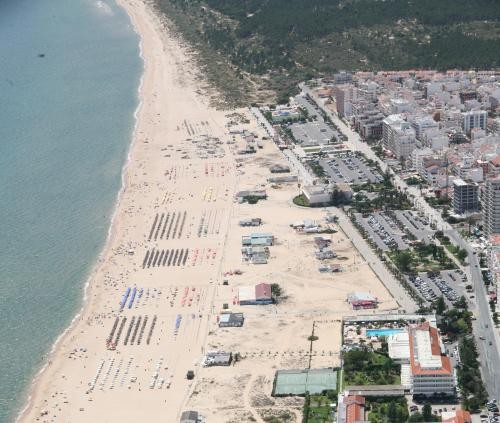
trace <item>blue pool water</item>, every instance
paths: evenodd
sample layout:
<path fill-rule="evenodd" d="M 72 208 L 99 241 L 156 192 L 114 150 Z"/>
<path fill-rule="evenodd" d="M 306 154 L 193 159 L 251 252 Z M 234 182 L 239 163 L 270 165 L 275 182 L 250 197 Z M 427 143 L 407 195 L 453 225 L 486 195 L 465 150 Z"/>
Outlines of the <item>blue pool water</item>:
<path fill-rule="evenodd" d="M 389 328 L 385 329 L 367 329 L 366 331 L 367 337 L 378 337 L 385 336 L 385 337 L 393 335 L 397 333 L 403 332 L 403 329 L 398 328 L 394 329 L 390 329 Z"/>

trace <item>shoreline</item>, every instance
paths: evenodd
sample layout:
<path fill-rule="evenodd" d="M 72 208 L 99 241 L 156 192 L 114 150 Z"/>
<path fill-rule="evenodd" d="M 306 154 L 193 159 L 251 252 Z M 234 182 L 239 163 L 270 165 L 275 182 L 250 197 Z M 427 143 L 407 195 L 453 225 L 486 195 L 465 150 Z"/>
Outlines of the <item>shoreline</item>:
<path fill-rule="evenodd" d="M 254 404 L 259 398 L 276 405 L 275 413 L 288 408 L 298 420 L 300 400 L 288 404 L 287 399 L 270 399 L 272 379 L 275 369 L 336 367 L 339 362 L 342 316 L 354 313 L 345 300 L 353 285 L 380 298 L 380 311 L 397 309 L 397 303 L 342 231 L 334 230 L 329 240 L 341 256 L 342 271 L 335 274 L 319 274 L 311 237 L 291 230 L 289 223 L 307 219 L 324 222 L 323 210 L 292 207 L 289 199 L 297 192 L 294 184 L 285 184 L 277 188 L 267 183 L 270 165 L 287 161 L 248 109 L 219 111 L 210 106 L 210 94 L 190 53 L 151 6 L 142 0 L 115 0 L 126 11 L 139 38 L 144 67 L 129 154 L 122 173 L 123 181 L 106 244 L 88 280 L 83 308 L 54 347 L 50 362 L 33 383 L 30 402 L 18 421 L 86 423 L 90 421 L 124 422 L 155 421 L 160 414 L 164 421 L 175 422 L 184 410 L 198 410 L 212 423 L 224 423 L 237 416 L 262 423 L 265 411 Z M 257 215 L 264 225 L 257 230 L 272 233 L 278 241 L 270 246 L 265 265 L 256 266 L 242 256 L 242 237 L 251 229 L 240 226 L 240 221 Z M 282 285 L 287 297 L 279 306 L 240 305 L 240 290 L 260 282 Z M 239 352 L 244 359 L 228 367 L 203 367 L 202 358 L 209 351 Z M 253 190 L 267 188 L 267 199 L 257 205 L 239 203 L 234 197 L 239 190 Z M 221 313 L 229 308 L 245 314 L 244 327 L 219 327 Z M 254 155 L 237 155 L 248 142 L 249 132 L 260 143 Z M 311 327 L 318 331 L 320 340 L 310 349 Z"/>
<path fill-rule="evenodd" d="M 36 387 L 44 373 L 51 364 L 59 346 L 63 341 L 76 327 L 78 322 L 85 314 L 86 309 L 90 306 L 89 301 L 90 296 L 89 293 L 92 288 L 92 280 L 96 275 L 105 258 L 112 246 L 113 239 L 116 235 L 116 219 L 120 210 L 121 201 L 129 183 L 127 176 L 127 172 L 132 160 L 132 151 L 136 143 L 137 138 L 136 134 L 139 122 L 139 115 L 144 102 L 143 95 L 143 87 L 146 68 L 146 63 L 143 52 L 143 40 L 135 25 L 129 12 L 125 6 L 123 0 L 113 0 L 120 8 L 126 12 L 131 26 L 138 37 L 139 57 L 141 59 L 143 66 L 137 90 L 137 98 L 138 102 L 133 114 L 134 125 L 131 131 L 125 160 L 120 175 L 121 183 L 114 202 L 110 220 L 105 241 L 84 283 L 81 305 L 67 327 L 58 336 L 52 345 L 43 362 L 40 369 L 36 372 L 30 383 L 25 396 L 24 406 L 16 413 L 14 422 L 20 422 L 31 409 L 33 396 Z"/>

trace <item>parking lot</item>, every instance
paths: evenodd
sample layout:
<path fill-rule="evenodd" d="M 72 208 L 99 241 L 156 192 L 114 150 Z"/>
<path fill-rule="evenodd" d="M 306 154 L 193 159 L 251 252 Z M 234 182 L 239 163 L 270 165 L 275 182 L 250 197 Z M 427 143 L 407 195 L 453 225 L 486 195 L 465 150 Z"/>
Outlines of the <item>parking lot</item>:
<path fill-rule="evenodd" d="M 323 120 L 320 112 L 312 102 L 308 100 L 305 96 L 299 94 L 299 95 L 295 96 L 294 99 L 298 106 L 306 110 L 307 110 L 307 112 L 310 117 L 314 117 L 316 116 L 319 120 Z"/>
<path fill-rule="evenodd" d="M 328 144 L 334 135 L 334 131 L 325 123 L 319 120 L 314 122 L 299 123 L 295 123 L 290 126 L 290 128 L 296 141 L 303 146 L 311 145 L 324 144 Z"/>
<path fill-rule="evenodd" d="M 396 210 L 395 214 L 397 218 L 409 231 L 416 239 L 428 244 L 430 243 L 434 232 L 429 226 L 429 222 L 422 218 L 417 215 L 414 211 L 408 210 Z"/>
<path fill-rule="evenodd" d="M 355 155 L 354 153 L 350 152 L 347 153 L 343 153 L 336 156 L 320 160 L 319 163 L 328 175 L 331 182 L 336 183 L 364 184 L 369 182 L 374 183 L 381 182 L 383 179 L 379 172 L 367 165 L 364 159 Z"/>
<path fill-rule="evenodd" d="M 404 239 L 405 234 L 400 230 L 395 222 L 386 214 L 382 212 L 377 212 L 364 217 L 359 213 L 355 214 L 356 220 L 367 232 L 372 240 L 376 243 L 377 247 L 384 251 L 388 251 L 392 249 L 404 250 L 410 247 Z"/>
<path fill-rule="evenodd" d="M 415 287 L 420 294 L 426 301 L 431 302 L 435 301 L 442 295 L 448 307 L 452 307 L 454 303 L 458 300 L 463 293 L 463 286 L 464 282 L 459 270 L 449 270 L 445 271 L 442 271 L 435 275 L 430 276 L 426 273 L 419 273 L 418 276 L 407 278 Z"/>

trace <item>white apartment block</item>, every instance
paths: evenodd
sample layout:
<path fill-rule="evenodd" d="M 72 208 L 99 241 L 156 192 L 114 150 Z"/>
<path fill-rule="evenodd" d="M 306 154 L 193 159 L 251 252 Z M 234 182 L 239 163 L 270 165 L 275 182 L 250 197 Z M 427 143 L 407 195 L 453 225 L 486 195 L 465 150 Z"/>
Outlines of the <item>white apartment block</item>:
<path fill-rule="evenodd" d="M 409 158 L 411 154 L 416 147 L 416 143 L 415 130 L 412 128 L 410 123 L 405 121 L 400 115 L 391 115 L 383 120 L 382 134 L 384 146 L 388 149 L 391 150 L 398 159 L 405 159 Z"/>
<path fill-rule="evenodd" d="M 411 123 L 413 128 L 415 131 L 416 138 L 422 142 L 424 131 L 434 128 L 437 129 L 439 128 L 439 125 L 431 116 L 427 115 L 425 116 L 418 116 L 413 119 Z"/>

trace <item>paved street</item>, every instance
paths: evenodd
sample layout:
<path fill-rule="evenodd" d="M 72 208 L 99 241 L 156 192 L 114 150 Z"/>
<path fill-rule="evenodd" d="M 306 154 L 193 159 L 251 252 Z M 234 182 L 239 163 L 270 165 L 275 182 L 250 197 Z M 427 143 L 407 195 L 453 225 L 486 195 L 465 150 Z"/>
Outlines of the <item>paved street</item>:
<path fill-rule="evenodd" d="M 416 311 L 417 306 L 413 299 L 409 297 L 407 293 L 401 285 L 378 257 L 366 241 L 361 236 L 357 229 L 342 210 L 335 208 L 326 208 L 337 215 L 339 219 L 338 223 L 340 227 L 346 235 L 351 241 L 375 273 L 401 306 L 406 313 L 412 313 Z"/>
<path fill-rule="evenodd" d="M 473 250 L 448 223 L 443 220 L 439 212 L 430 206 L 422 197 L 418 188 L 414 186 L 409 186 L 397 175 L 393 171 L 389 170 L 393 176 L 393 182 L 396 187 L 414 197 L 416 207 L 428 217 L 430 221 L 436 224 L 437 229 L 443 230 L 455 243 L 468 251 L 470 265 L 464 269 L 468 274 L 474 287 L 476 312 L 478 319 L 474 323 L 474 332 L 478 346 L 483 373 L 483 378 L 490 396 L 500 400 L 500 337 L 492 322 L 484 285 L 477 257 L 473 254 Z M 326 113 L 348 138 L 347 145 L 355 151 L 361 151 L 366 157 L 378 162 L 384 173 L 388 168 L 387 164 L 379 159 L 367 144 L 362 142 L 358 134 L 353 131 L 333 113 L 326 109 Z M 300 87 L 319 103 L 319 99 L 315 97 L 310 89 L 304 85 Z M 487 341 L 483 342 L 478 338 L 482 335 Z M 488 345 L 491 339 L 492 345 Z"/>

